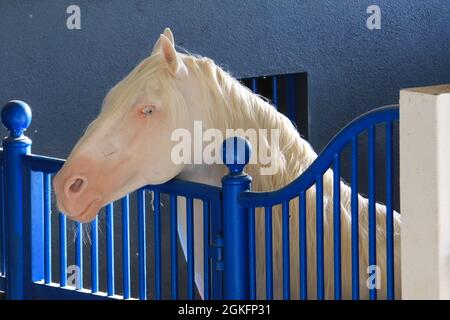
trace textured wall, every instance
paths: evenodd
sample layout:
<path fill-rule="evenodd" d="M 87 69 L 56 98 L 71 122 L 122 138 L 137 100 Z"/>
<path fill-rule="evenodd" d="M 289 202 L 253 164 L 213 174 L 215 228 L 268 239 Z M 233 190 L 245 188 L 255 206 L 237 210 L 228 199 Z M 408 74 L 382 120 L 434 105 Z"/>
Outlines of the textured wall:
<path fill-rule="evenodd" d="M 278 73 L 307 71 L 309 81 L 309 137 L 316 150 L 320 150 L 341 127 L 356 116 L 374 107 L 397 102 L 399 88 L 450 82 L 450 3 L 446 0 L 369 0 L 310 0 L 304 1 L 282 0 L 171 1 L 115 0 L 57 0 L 0 0 L 0 104 L 12 99 L 21 99 L 29 103 L 33 110 L 33 121 L 28 134 L 34 141 L 33 152 L 65 158 L 85 128 L 98 112 L 104 95 L 142 59 L 149 54 L 157 37 L 167 25 L 174 31 L 177 43 L 193 52 L 208 56 L 239 77 Z M 82 30 L 69 31 L 66 27 L 66 7 L 74 3 L 81 7 Z M 366 27 L 366 8 L 373 3 L 379 5 L 382 11 L 381 30 L 370 31 Z"/>
<path fill-rule="evenodd" d="M 144 57 L 149 53 L 159 33 L 168 25 L 173 29 L 177 43 L 195 52 L 211 57 L 238 76 L 243 76 L 303 71 L 309 72 L 309 93 L 310 139 L 314 146 L 320 149 L 336 131 L 351 119 L 370 108 L 397 101 L 399 88 L 450 82 L 450 4 L 447 0 L 415 1 L 408 0 L 392 1 L 380 0 L 375 2 L 382 10 L 382 30 L 369 31 L 366 27 L 366 8 L 375 1 L 356 0 L 334 1 L 253 0 L 244 2 L 239 0 L 215 1 L 144 1 L 136 0 L 68 1 L 62 0 L 20 1 L 2 0 L 0 4 L 0 102 L 19 97 L 33 106 L 34 118 L 30 136 L 40 135 L 34 144 L 34 151 L 64 158 L 87 124 L 96 115 L 106 91 L 123 77 Z M 70 31 L 66 28 L 66 7 L 74 2 L 82 8 L 82 30 Z"/>

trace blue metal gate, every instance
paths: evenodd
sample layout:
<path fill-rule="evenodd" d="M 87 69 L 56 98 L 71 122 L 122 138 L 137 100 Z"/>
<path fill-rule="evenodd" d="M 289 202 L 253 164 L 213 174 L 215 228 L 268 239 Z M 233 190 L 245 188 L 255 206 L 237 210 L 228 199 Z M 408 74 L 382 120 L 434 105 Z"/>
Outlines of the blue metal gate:
<path fill-rule="evenodd" d="M 224 159 L 230 171 L 222 180 L 222 188 L 174 179 L 166 184 L 147 186 L 137 191 L 139 252 L 139 299 L 148 299 L 146 255 L 146 232 L 145 191 L 153 191 L 156 205 L 153 212 L 155 256 L 153 297 L 160 300 L 162 291 L 161 276 L 163 271 L 161 257 L 161 209 L 159 205 L 161 193 L 170 196 L 170 212 L 171 238 L 170 251 L 171 299 L 179 298 L 176 249 L 177 235 L 177 197 L 184 197 L 186 201 L 187 241 L 187 298 L 195 298 L 193 202 L 195 198 L 203 203 L 204 244 L 204 299 L 256 299 L 255 209 L 264 208 L 266 222 L 272 220 L 272 206 L 282 205 L 283 247 L 283 298 L 290 299 L 289 262 L 289 200 L 299 197 L 300 208 L 299 213 L 300 247 L 300 298 L 307 299 L 305 192 L 316 183 L 317 197 L 316 237 L 317 241 L 317 298 L 324 298 L 323 255 L 322 175 L 332 166 L 335 182 L 340 178 L 340 153 L 347 144 L 352 144 L 352 269 L 353 299 L 359 299 L 358 261 L 359 257 L 357 238 L 358 229 L 357 186 L 357 157 L 358 135 L 368 130 L 369 145 L 369 260 L 374 263 L 376 258 L 375 238 L 375 126 L 386 122 L 387 222 L 387 248 L 388 298 L 394 298 L 392 175 L 392 123 L 398 119 L 398 106 L 378 108 L 358 118 L 342 130 L 303 174 L 284 188 L 271 192 L 250 192 L 251 179 L 243 170 L 249 159 L 249 151 L 242 156 L 224 146 Z M 3 149 L 0 154 L 0 291 L 6 291 L 7 299 L 79 299 L 132 298 L 130 293 L 129 196 L 120 199 L 122 210 L 123 295 L 117 296 L 114 287 L 113 203 L 106 206 L 106 264 L 107 292 L 99 292 L 98 225 L 97 219 L 91 223 L 91 236 L 90 261 L 84 261 L 82 231 L 83 225 L 77 223 L 75 265 L 82 269 L 85 262 L 91 265 L 91 289 L 73 288 L 67 282 L 67 232 L 66 216 L 59 215 L 59 263 L 60 281 L 55 284 L 51 278 L 52 257 L 51 246 L 51 177 L 63 166 L 64 160 L 31 154 L 31 141 L 23 133 L 31 123 L 31 111 L 25 103 L 11 100 L 2 110 L 2 122 L 11 134 L 3 140 Z M 341 299 L 341 264 L 340 223 L 338 211 L 335 209 L 334 232 L 334 298 Z M 271 254 L 272 234 L 270 223 L 266 223 L 265 237 L 266 255 L 266 298 L 273 299 L 272 258 Z M 334 203 L 340 203 L 339 193 L 334 193 Z M 376 291 L 371 289 L 371 298 L 376 298 Z M 338 190 L 339 182 L 333 186 Z"/>

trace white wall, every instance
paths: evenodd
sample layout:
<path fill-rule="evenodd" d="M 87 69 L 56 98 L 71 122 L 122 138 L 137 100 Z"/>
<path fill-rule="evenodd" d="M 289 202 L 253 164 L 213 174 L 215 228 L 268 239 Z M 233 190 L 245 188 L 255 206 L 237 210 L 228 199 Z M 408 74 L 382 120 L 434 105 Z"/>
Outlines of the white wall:
<path fill-rule="evenodd" d="M 400 91 L 400 177 L 402 228 L 402 299 L 450 299 L 450 85 L 428 87 L 408 89 Z"/>

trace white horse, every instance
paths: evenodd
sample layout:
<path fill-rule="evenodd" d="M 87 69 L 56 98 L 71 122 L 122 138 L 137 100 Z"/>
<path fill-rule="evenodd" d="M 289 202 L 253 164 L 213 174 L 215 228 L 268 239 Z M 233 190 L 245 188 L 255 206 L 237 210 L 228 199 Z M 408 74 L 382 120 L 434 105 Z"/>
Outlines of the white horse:
<path fill-rule="evenodd" d="M 301 175 L 317 156 L 308 142 L 303 139 L 287 118 L 266 101 L 253 93 L 208 58 L 177 52 L 175 48 L 172 32 L 167 28 L 155 44 L 152 54 L 142 62 L 107 94 L 101 112 L 88 128 L 72 151 L 63 167 L 54 180 L 54 188 L 60 210 L 76 221 L 85 222 L 91 221 L 103 206 L 118 199 L 144 185 L 163 183 L 177 176 L 186 180 L 220 186 L 222 177 L 227 171 L 224 165 L 190 164 L 173 163 L 172 150 L 178 143 L 171 138 L 175 129 L 183 128 L 193 133 L 194 121 L 201 121 L 204 129 L 216 128 L 225 136 L 226 128 L 241 129 L 280 129 L 279 144 L 272 154 L 276 159 L 277 173 L 273 175 L 260 175 L 260 169 L 264 166 L 260 163 L 247 165 L 246 171 L 253 177 L 252 188 L 256 191 L 268 191 L 281 188 Z M 323 177 L 325 269 L 325 298 L 333 299 L 333 174 L 329 169 Z M 342 282 L 344 298 L 351 298 L 351 233 L 350 188 L 341 181 Z M 307 212 L 308 296 L 313 299 L 316 295 L 315 223 L 316 219 L 315 186 L 307 191 Z M 361 298 L 368 298 L 367 278 L 368 258 L 368 200 L 359 195 L 360 269 L 360 282 Z M 291 298 L 299 298 L 298 199 L 290 203 Z M 381 272 L 379 276 L 381 287 L 378 291 L 378 296 L 383 299 L 386 295 L 386 247 L 385 242 L 386 206 L 376 204 L 376 216 L 377 262 Z M 273 212 L 274 298 L 282 298 L 282 272 L 281 221 L 280 206 L 275 206 Z M 257 276 L 258 298 L 264 298 L 265 293 L 264 215 L 257 211 Z M 395 274 L 396 298 L 400 298 L 400 215 L 394 211 Z M 203 295 L 203 238 L 197 235 L 194 242 L 195 254 L 195 279 L 199 292 Z M 183 250 L 186 255 L 186 223 L 184 211 L 184 200 L 179 199 L 179 235 Z M 202 205 L 195 200 L 194 234 L 202 235 Z M 259 139 L 258 147 L 267 146 L 271 142 L 267 139 Z"/>

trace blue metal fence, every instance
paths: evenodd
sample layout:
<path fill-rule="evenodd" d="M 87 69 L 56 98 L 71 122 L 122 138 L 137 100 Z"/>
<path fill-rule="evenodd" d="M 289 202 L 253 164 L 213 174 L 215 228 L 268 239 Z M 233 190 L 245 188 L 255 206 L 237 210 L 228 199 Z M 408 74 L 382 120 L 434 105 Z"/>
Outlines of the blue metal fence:
<path fill-rule="evenodd" d="M 374 110 L 353 121 L 338 134 L 304 173 L 284 188 L 271 192 L 251 192 L 251 178 L 243 171 L 250 158 L 250 147 L 245 141 L 246 151 L 242 154 L 224 144 L 224 159 L 230 172 L 222 180 L 222 188 L 175 179 L 161 185 L 146 186 L 137 191 L 139 255 L 139 299 L 148 299 L 150 290 L 154 299 L 161 299 L 163 291 L 170 290 L 172 300 L 179 297 L 177 249 L 177 197 L 186 198 L 187 244 L 187 298 L 195 298 L 194 263 L 194 237 L 201 236 L 204 240 L 204 299 L 255 299 L 257 290 L 256 267 L 255 213 L 257 208 L 264 208 L 265 231 L 266 299 L 273 299 L 272 207 L 282 205 L 282 234 L 283 298 L 290 299 L 290 258 L 289 214 L 299 214 L 300 282 L 300 299 L 315 298 L 307 296 L 307 281 L 306 192 L 312 185 L 316 186 L 317 298 L 324 298 L 324 285 L 323 174 L 332 166 L 334 179 L 334 190 L 340 190 L 340 153 L 347 144 L 352 145 L 352 277 L 353 299 L 359 299 L 358 200 L 357 155 L 358 135 L 369 130 L 369 261 L 374 264 L 376 257 L 375 236 L 375 196 L 373 187 L 375 178 L 375 126 L 386 122 L 387 196 L 387 271 L 388 298 L 394 298 L 394 277 L 392 183 L 392 123 L 398 119 L 398 107 L 392 106 Z M 83 225 L 78 224 L 75 254 L 75 265 L 82 270 L 89 265 L 91 270 L 91 289 L 84 289 L 82 280 L 76 288 L 68 286 L 67 223 L 65 215 L 59 215 L 59 262 L 60 282 L 52 282 L 52 255 L 51 200 L 51 177 L 63 166 L 64 160 L 31 154 L 31 142 L 23 133 L 31 122 L 31 110 L 24 102 L 11 101 L 2 109 L 2 121 L 11 134 L 4 139 L 1 153 L 0 194 L 0 291 L 6 291 L 7 299 L 82 299 L 131 298 L 130 283 L 131 272 L 130 267 L 130 200 L 128 196 L 120 200 L 122 211 L 122 263 L 123 295 L 117 295 L 115 289 L 113 204 L 106 205 L 106 292 L 100 292 L 99 279 L 99 239 L 97 219 L 91 222 L 90 262 L 84 259 L 82 232 Z M 334 234 L 334 298 L 340 299 L 342 295 L 340 225 L 340 207 L 335 205 L 333 222 Z M 170 197 L 170 268 L 162 268 L 161 217 L 164 213 L 159 204 L 162 193 Z M 146 223 L 154 223 L 154 274 L 147 274 Z M 203 234 L 194 233 L 194 199 L 203 203 Z M 146 190 L 154 193 L 153 221 L 148 221 L 149 215 L 145 210 Z M 161 280 L 163 272 L 170 272 L 171 288 L 163 288 Z M 299 198 L 299 212 L 289 213 L 289 201 Z M 147 288 L 147 277 L 154 277 L 154 288 Z M 340 192 L 334 192 L 334 203 L 340 204 Z M 376 290 L 371 290 L 371 298 L 376 298 Z M 240 138 L 232 138 L 236 144 Z"/>
<path fill-rule="evenodd" d="M 358 136 L 365 131 L 369 130 L 369 161 L 368 165 L 369 175 L 369 265 L 376 265 L 376 251 L 375 192 L 374 188 L 375 172 L 375 126 L 379 124 L 385 124 L 386 133 L 387 185 L 387 217 L 386 236 L 387 248 L 387 297 L 393 300 L 395 287 L 394 280 L 394 260 L 392 186 L 392 162 L 393 156 L 392 137 L 393 123 L 399 119 L 398 106 L 389 106 L 376 109 L 363 115 L 356 119 L 339 132 L 318 157 L 302 175 L 285 187 L 276 191 L 268 192 L 248 192 L 242 193 L 237 197 L 236 206 L 249 208 L 249 216 L 251 227 L 249 236 L 251 245 L 250 258 L 251 277 L 249 281 L 252 288 L 250 298 L 256 298 L 256 273 L 254 261 L 257 259 L 253 240 L 255 236 L 254 219 L 255 209 L 260 207 L 265 209 L 265 226 L 270 225 L 265 229 L 266 245 L 266 297 L 271 300 L 273 291 L 272 274 L 272 232 L 271 228 L 272 222 L 271 208 L 277 205 L 282 205 L 283 211 L 283 265 L 284 269 L 283 294 L 284 298 L 289 298 L 290 285 L 289 278 L 289 242 L 288 229 L 289 201 L 298 197 L 300 204 L 299 208 L 300 252 L 300 299 L 308 299 L 307 295 L 306 204 L 306 193 L 309 188 L 316 185 L 316 227 L 317 299 L 324 299 L 324 263 L 323 176 L 329 168 L 333 168 L 333 204 L 334 292 L 334 299 L 341 299 L 342 293 L 341 265 L 340 190 L 340 155 L 342 151 L 348 144 L 352 145 L 352 174 L 351 196 L 352 226 L 352 280 L 353 288 L 352 295 L 354 299 L 359 299 L 359 263 L 358 178 L 358 163 L 357 154 Z M 370 299 L 376 299 L 376 288 L 370 290 Z"/>

